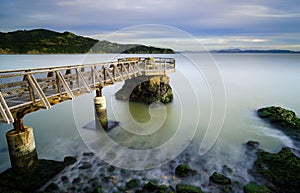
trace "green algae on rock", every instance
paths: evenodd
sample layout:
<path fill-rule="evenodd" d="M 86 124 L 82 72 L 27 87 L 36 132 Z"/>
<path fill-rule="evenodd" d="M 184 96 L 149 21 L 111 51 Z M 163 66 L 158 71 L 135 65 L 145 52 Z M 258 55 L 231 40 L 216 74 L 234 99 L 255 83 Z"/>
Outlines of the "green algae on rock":
<path fill-rule="evenodd" d="M 231 179 L 223 175 L 216 172 L 214 172 L 209 178 L 210 181 L 216 184 L 223 185 L 227 185 L 231 184 Z"/>
<path fill-rule="evenodd" d="M 176 187 L 176 192 L 179 193 L 203 193 L 203 192 L 200 187 L 192 186 L 194 185 L 182 184 L 177 184 Z"/>
<path fill-rule="evenodd" d="M 259 109 L 257 112 L 259 117 L 265 119 L 266 119 L 272 124 L 278 127 L 285 133 L 292 138 L 298 141 L 299 143 L 300 139 L 300 120 L 296 115 L 296 113 L 290 110 L 280 107 L 270 106 L 272 107 L 267 107 Z"/>
<path fill-rule="evenodd" d="M 265 186 L 256 184 L 255 182 L 250 182 L 243 188 L 245 193 L 271 193 L 271 191 Z"/>
<path fill-rule="evenodd" d="M 193 175 L 197 173 L 196 171 L 191 169 L 189 165 L 185 164 L 181 164 L 177 166 L 175 170 L 175 175 L 178 177 L 183 178 L 190 177 L 188 176 Z"/>
<path fill-rule="evenodd" d="M 254 164 L 254 168 L 256 172 L 257 172 L 263 176 L 278 189 L 278 192 L 286 192 L 297 193 L 300 188 L 300 158 L 295 155 L 293 151 L 297 151 L 291 149 L 287 147 L 283 147 L 279 153 L 275 154 L 270 153 L 262 151 L 257 154 L 257 159 Z"/>

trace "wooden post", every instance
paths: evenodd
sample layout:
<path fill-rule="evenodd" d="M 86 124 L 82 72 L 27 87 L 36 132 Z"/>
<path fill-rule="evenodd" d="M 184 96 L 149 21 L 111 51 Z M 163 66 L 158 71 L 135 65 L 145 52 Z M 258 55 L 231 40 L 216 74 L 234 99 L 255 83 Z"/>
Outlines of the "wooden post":
<path fill-rule="evenodd" d="M 62 96 L 61 85 L 60 84 L 59 77 L 57 76 L 59 76 L 56 70 L 56 79 L 57 91 L 59 94 L 61 98 Z"/>
<path fill-rule="evenodd" d="M 107 79 L 106 74 L 105 66 L 103 66 L 103 73 L 104 85 L 106 84 L 106 77 Z"/>

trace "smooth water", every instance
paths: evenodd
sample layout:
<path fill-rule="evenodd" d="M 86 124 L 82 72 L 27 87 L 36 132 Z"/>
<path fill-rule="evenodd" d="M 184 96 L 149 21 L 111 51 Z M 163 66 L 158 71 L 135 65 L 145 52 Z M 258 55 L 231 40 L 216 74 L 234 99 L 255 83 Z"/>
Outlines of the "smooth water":
<path fill-rule="evenodd" d="M 224 165 L 234 169 L 235 176 L 230 176 L 236 179 L 250 180 L 247 170 L 254 161 L 247 158 L 243 144 L 249 140 L 255 140 L 260 142 L 260 147 L 266 151 L 275 152 L 279 151 L 283 145 L 299 149 L 290 138 L 256 116 L 256 110 L 264 106 L 277 105 L 290 109 L 300 115 L 300 105 L 298 101 L 300 96 L 300 90 L 297 86 L 300 82 L 300 55 L 296 54 L 215 54 L 211 56 L 207 54 L 194 54 L 178 54 L 165 57 L 176 57 L 176 73 L 169 74 L 174 94 L 174 101 L 167 105 L 153 105 L 149 107 L 145 105 L 115 100 L 114 94 L 124 83 L 120 83 L 105 88 L 103 93 L 106 97 L 108 114 L 110 120 L 120 121 L 120 125 L 106 134 L 101 135 L 93 130 L 94 113 L 93 102 L 94 93 L 81 96 L 72 101 L 53 106 L 50 110 L 42 110 L 27 115 L 24 119 L 25 124 L 34 128 L 35 138 L 39 158 L 62 160 L 64 156 L 69 155 L 78 156 L 84 151 L 94 151 L 98 157 L 105 159 L 105 155 L 113 151 L 117 153 L 117 158 L 106 161 L 120 167 L 138 169 L 156 167 L 173 159 L 188 146 L 190 156 L 186 159 L 194 160 L 195 168 L 199 163 L 209 174 L 213 171 L 221 171 Z M 106 55 L 0 55 L 1 64 L 0 70 L 55 66 L 110 61 L 125 55 L 104 54 Z M 0 171 L 4 170 L 10 166 L 6 143 L 5 134 L 8 130 L 12 129 L 12 125 L 1 124 L 0 137 Z M 201 144 L 207 136 L 212 146 L 207 145 L 204 154 L 199 154 Z M 225 120 L 221 128 L 207 129 L 216 122 L 223 122 L 223 116 Z M 142 153 L 145 157 L 139 163 L 135 159 Z M 222 112 L 221 106 L 225 106 L 225 113 Z M 215 64 L 218 68 L 209 68 Z M 211 116 L 215 114 L 221 114 L 217 117 Z M 114 142 L 106 141 L 110 139 Z"/>

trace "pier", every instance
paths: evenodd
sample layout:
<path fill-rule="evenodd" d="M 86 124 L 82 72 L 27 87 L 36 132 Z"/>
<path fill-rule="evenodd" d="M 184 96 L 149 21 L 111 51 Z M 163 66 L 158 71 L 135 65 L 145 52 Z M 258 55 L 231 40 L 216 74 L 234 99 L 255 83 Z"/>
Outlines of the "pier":
<path fill-rule="evenodd" d="M 54 105 L 61 103 L 65 101 L 74 99 L 78 96 L 96 91 L 96 95 L 94 99 L 95 109 L 103 117 L 99 121 L 104 128 L 107 123 L 106 106 L 105 98 L 102 94 L 101 89 L 105 87 L 130 78 L 142 75 L 150 76 L 151 75 L 165 75 L 169 73 L 175 72 L 175 58 L 159 58 L 135 57 L 133 58 L 121 58 L 116 61 L 110 62 L 64 66 L 44 68 L 36 68 L 20 70 L 12 70 L 0 71 L 0 122 L 14 125 L 14 129 L 6 133 L 6 135 L 12 168 L 18 171 L 25 172 L 34 168 L 38 159 L 35 146 L 33 131 L 31 127 L 23 125 L 23 117 L 27 114 L 42 109 L 49 109 Z"/>

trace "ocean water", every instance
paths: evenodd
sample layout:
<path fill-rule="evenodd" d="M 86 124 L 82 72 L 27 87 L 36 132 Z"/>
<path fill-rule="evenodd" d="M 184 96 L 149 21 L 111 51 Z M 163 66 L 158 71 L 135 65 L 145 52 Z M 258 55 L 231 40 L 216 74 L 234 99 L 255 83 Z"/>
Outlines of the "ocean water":
<path fill-rule="evenodd" d="M 154 177 L 167 175 L 163 168 L 172 160 L 179 162 L 188 162 L 200 172 L 205 170 L 199 183 L 205 183 L 209 175 L 214 171 L 222 172 L 225 165 L 234 171 L 229 176 L 234 179 L 245 183 L 253 178 L 246 172 L 252 165 L 254 160 L 246 154 L 243 144 L 249 140 L 260 141 L 260 148 L 270 152 L 277 152 L 284 146 L 300 149 L 289 137 L 257 117 L 256 110 L 261 107 L 273 105 L 281 106 L 293 110 L 300 116 L 300 90 L 297 86 L 300 82 L 300 54 L 223 54 L 185 53 L 187 54 L 163 55 L 159 56 L 176 58 L 176 73 L 169 74 L 170 82 L 174 92 L 174 101 L 166 105 L 159 104 L 145 105 L 115 100 L 114 95 L 123 83 L 118 83 L 113 86 L 105 87 L 103 91 L 107 101 L 107 108 L 109 119 L 119 121 L 120 125 L 107 133 L 94 130 L 94 119 L 93 98 L 95 93 L 87 94 L 79 97 L 74 100 L 53 106 L 50 110 L 42 110 L 26 115 L 24 119 L 24 123 L 34 128 L 35 139 L 39 158 L 62 160 L 64 156 L 69 155 L 81 157 L 82 152 L 91 151 L 95 153 L 98 158 L 112 165 L 122 168 L 143 171 L 153 168 L 147 175 Z M 121 55 L 106 54 L 102 55 L 0 55 L 0 70 L 17 69 L 91 63 L 110 61 L 129 55 Z M 6 131 L 12 129 L 12 125 L 1 124 L 0 137 L 0 171 L 7 169 L 10 165 L 5 136 Z M 113 154 L 112 158 L 107 157 Z"/>

